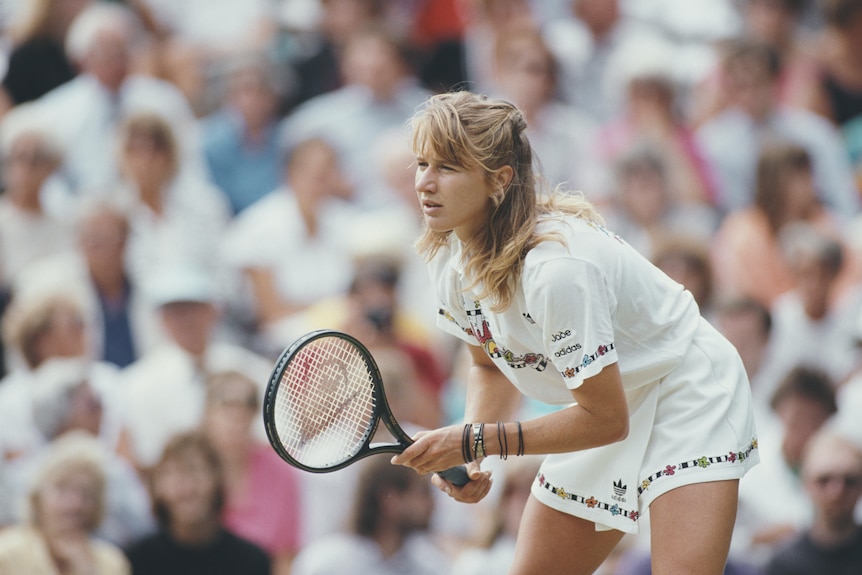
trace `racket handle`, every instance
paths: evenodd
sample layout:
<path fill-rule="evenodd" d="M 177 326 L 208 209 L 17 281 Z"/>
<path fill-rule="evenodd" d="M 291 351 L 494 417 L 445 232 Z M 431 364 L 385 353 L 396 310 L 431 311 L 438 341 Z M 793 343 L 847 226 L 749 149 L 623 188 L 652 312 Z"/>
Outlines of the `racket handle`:
<path fill-rule="evenodd" d="M 466 470 L 466 467 L 462 465 L 445 470 L 437 473 L 442 477 L 454 485 L 460 487 L 466 484 L 471 480 Z"/>

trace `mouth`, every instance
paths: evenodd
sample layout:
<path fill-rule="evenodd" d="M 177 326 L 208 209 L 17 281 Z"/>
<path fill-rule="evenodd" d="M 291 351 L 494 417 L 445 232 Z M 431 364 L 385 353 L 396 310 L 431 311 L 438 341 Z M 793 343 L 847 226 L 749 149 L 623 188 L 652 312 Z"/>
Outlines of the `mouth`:
<path fill-rule="evenodd" d="M 427 214 L 432 213 L 439 211 L 442 207 L 442 205 L 433 201 L 425 199 L 421 201 L 421 205 L 423 212 Z"/>

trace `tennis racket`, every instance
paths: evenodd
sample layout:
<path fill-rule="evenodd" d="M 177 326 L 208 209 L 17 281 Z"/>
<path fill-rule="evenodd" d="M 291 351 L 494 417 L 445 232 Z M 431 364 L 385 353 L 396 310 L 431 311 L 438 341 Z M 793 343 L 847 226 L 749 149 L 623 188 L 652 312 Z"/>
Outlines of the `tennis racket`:
<path fill-rule="evenodd" d="M 400 453 L 414 442 L 397 423 L 385 397 L 382 379 L 375 361 L 367 348 L 351 335 L 332 330 L 318 330 L 303 336 L 281 353 L 269 380 L 264 400 L 263 413 L 267 437 L 274 450 L 288 463 L 295 467 L 309 472 L 322 473 L 341 469 L 367 456 L 379 453 Z M 442 471 L 438 474 L 459 487 L 469 481 L 465 467 L 461 466 Z M 370 443 L 381 420 L 397 442 L 393 443 Z"/>

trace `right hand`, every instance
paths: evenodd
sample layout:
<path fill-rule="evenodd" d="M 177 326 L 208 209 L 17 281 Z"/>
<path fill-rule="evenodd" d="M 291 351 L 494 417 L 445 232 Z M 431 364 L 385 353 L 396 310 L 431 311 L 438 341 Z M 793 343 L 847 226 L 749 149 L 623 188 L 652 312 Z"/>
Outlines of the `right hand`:
<path fill-rule="evenodd" d="M 466 464 L 466 468 L 471 480 L 462 487 L 456 486 L 435 473 L 432 477 L 432 484 L 445 493 L 457 501 L 465 503 L 476 503 L 482 500 L 489 492 L 493 484 L 493 480 L 491 477 L 491 471 L 481 471 L 479 462 L 474 461 Z"/>

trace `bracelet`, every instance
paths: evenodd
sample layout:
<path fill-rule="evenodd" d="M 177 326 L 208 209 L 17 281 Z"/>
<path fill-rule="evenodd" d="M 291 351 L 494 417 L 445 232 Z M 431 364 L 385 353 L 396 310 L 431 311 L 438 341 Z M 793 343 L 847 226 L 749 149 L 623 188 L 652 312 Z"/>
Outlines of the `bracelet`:
<path fill-rule="evenodd" d="M 464 427 L 462 434 L 462 456 L 465 463 L 469 463 L 473 460 L 471 451 L 470 446 L 470 430 L 471 426 L 468 422 Z"/>
<path fill-rule="evenodd" d="M 486 453 L 483 434 L 484 427 L 484 423 L 473 423 L 472 425 L 474 438 L 473 445 L 473 455 L 476 460 L 484 458 Z"/>
<path fill-rule="evenodd" d="M 505 429 L 505 425 L 502 421 L 497 421 L 497 427 L 498 441 L 500 449 L 500 454 L 499 456 L 501 460 L 506 460 L 508 456 L 508 441 L 506 435 Z"/>
<path fill-rule="evenodd" d="M 518 451 L 516 455 L 521 456 L 525 454 L 523 439 L 522 428 L 520 421 L 516 421 L 518 432 Z"/>

